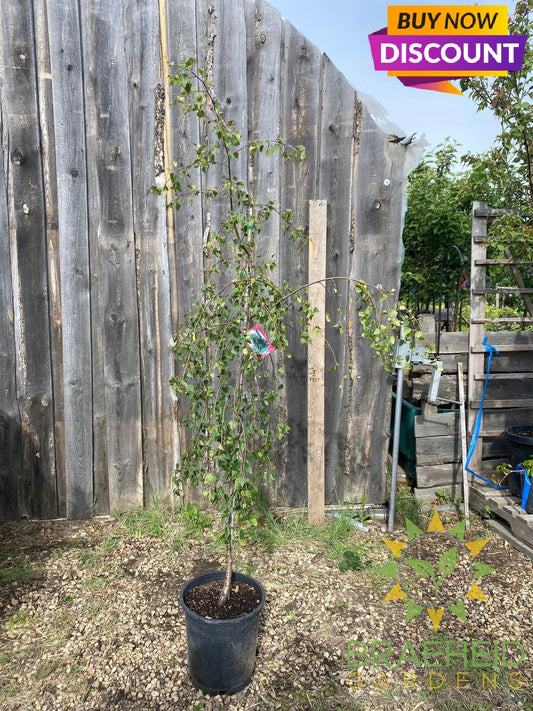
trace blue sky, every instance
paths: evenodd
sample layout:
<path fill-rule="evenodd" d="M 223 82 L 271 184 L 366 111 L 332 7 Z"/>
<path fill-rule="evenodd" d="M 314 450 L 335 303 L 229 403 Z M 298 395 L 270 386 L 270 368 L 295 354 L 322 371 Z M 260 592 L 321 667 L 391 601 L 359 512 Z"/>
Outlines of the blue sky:
<path fill-rule="evenodd" d="M 364 94 L 372 96 L 384 109 L 392 121 L 408 135 L 416 131 L 419 137 L 424 134 L 430 150 L 449 137 L 456 139 L 463 149 L 476 153 L 488 150 L 499 131 L 499 125 L 488 112 L 478 113 L 472 101 L 466 97 L 404 87 L 396 78 L 374 70 L 367 35 L 387 26 L 387 4 L 433 5 L 476 4 L 484 6 L 499 3 L 495 2 L 461 2 L 457 0 L 442 2 L 411 0 L 404 2 L 397 0 L 387 3 L 380 0 L 284 0 L 269 0 L 274 7 L 301 32 L 322 51 L 326 53 L 355 89 Z M 508 6 L 511 13 L 514 2 Z"/>

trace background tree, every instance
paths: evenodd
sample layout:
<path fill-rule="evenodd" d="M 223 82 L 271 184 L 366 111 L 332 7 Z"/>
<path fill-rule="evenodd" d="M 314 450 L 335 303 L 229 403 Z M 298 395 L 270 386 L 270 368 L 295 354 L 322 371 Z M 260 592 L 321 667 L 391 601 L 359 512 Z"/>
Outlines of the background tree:
<path fill-rule="evenodd" d="M 472 202 L 485 201 L 492 207 L 511 210 L 515 213 L 494 221 L 490 229 L 489 248 L 491 257 L 504 257 L 507 249 L 516 258 L 533 259 L 533 51 L 527 42 L 521 71 L 501 77 L 471 77 L 460 80 L 461 89 L 476 105 L 479 110 L 490 110 L 499 121 L 501 128 L 490 150 L 484 153 L 459 155 L 459 146 L 451 139 L 427 155 L 409 179 L 408 205 L 403 236 L 406 251 L 402 275 L 402 297 L 416 312 L 430 309 L 438 298 L 441 260 L 447 248 L 455 243 L 467 258 L 470 252 L 470 231 Z M 530 0 L 518 0 L 514 13 L 509 22 L 509 34 L 531 36 L 533 29 L 533 15 L 530 8 Z M 453 254 L 446 262 L 444 273 L 444 295 L 455 293 L 459 265 Z M 495 267 L 488 272 L 488 279 L 495 284 L 514 286 L 507 268 Z M 524 306 L 520 297 L 507 297 L 507 306 L 521 313 Z M 522 275 L 527 286 L 533 286 L 533 272 L 524 268 Z"/>
<path fill-rule="evenodd" d="M 460 158 L 458 154 L 458 145 L 449 139 L 426 156 L 409 177 L 408 203 L 403 236 L 406 251 L 402 271 L 401 299 L 415 312 L 426 311 L 435 307 L 439 295 L 441 263 L 448 247 L 455 244 L 464 256 L 469 256 L 472 200 L 486 200 L 492 203 L 495 191 L 487 175 L 480 171 L 471 169 L 460 171 Z M 463 271 L 458 255 L 451 254 L 444 262 L 444 285 L 443 292 L 445 296 L 456 292 L 457 282 Z"/>
<path fill-rule="evenodd" d="M 500 180 L 505 189 L 507 206 L 519 210 L 523 208 L 532 209 L 533 203 L 533 52 L 530 42 L 526 42 L 525 51 L 521 71 L 498 77 L 469 77 L 460 81 L 461 90 L 476 104 L 478 110 L 490 110 L 499 121 L 501 126 L 501 133 L 497 136 L 493 148 L 485 155 L 490 161 L 490 170 L 494 177 Z M 533 15 L 530 0 L 518 0 L 513 16 L 509 19 L 509 34 L 514 35 L 526 35 L 530 37 L 533 31 Z M 478 157 L 469 155 L 463 159 L 467 165 L 475 164 Z"/>

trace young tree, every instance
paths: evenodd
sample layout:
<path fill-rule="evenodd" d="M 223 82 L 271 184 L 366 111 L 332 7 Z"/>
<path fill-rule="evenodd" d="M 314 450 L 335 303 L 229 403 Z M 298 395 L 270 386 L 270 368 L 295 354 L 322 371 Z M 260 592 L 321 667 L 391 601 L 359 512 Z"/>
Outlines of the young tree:
<path fill-rule="evenodd" d="M 532 209 L 533 201 L 533 50 L 527 41 L 521 71 L 511 72 L 506 76 L 492 77 L 471 77 L 460 80 L 461 88 L 474 102 L 479 110 L 489 109 L 499 121 L 501 126 L 501 133 L 496 137 L 494 146 L 487 155 L 485 162 L 490 161 L 490 169 L 494 179 L 499 180 L 505 189 L 507 207 L 519 210 L 523 208 Z M 509 21 L 509 34 L 514 35 L 526 35 L 531 37 L 533 30 L 533 17 L 530 0 L 518 0 L 514 14 Z M 469 165 L 475 164 L 479 157 L 467 156 L 464 161 Z"/>

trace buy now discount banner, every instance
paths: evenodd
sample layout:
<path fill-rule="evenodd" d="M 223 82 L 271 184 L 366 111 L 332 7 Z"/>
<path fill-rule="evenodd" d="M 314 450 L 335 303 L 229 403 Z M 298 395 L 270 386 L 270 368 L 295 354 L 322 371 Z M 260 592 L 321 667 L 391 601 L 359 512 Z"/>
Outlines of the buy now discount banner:
<path fill-rule="evenodd" d="M 508 7 L 497 5 L 484 6 L 402 6 L 388 6 L 387 27 L 368 36 L 375 69 L 397 77 L 405 86 L 462 94 L 449 81 L 471 76 L 501 76 L 521 69 L 527 36 L 508 36 Z"/>

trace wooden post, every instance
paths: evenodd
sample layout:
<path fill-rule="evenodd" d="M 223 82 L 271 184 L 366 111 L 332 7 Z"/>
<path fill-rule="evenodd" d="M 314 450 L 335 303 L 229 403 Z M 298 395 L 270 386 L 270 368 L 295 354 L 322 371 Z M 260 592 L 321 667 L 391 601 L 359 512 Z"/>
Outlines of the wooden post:
<path fill-rule="evenodd" d="M 479 408 L 473 403 L 481 397 L 482 384 L 474 379 L 476 374 L 484 373 L 485 365 L 485 353 L 474 350 L 482 348 L 482 344 L 485 333 L 485 326 L 483 322 L 485 315 L 485 298 L 475 294 L 486 289 L 485 268 L 478 265 L 478 261 L 486 259 L 487 219 L 486 215 L 487 205 L 481 202 L 474 202 L 472 218 L 471 269 L 470 285 L 471 289 L 471 307 L 469 337 L 468 373 L 467 371 L 469 404 L 467 416 L 468 434 L 472 436 Z M 472 455 L 470 467 L 473 472 L 481 472 L 482 462 L 483 439 L 480 437 L 476 448 Z"/>
<path fill-rule="evenodd" d="M 312 338 L 308 348 L 308 521 L 314 525 L 324 524 L 325 486 L 324 423 L 325 418 L 324 395 L 325 367 L 325 291 L 326 263 L 327 200 L 311 200 L 309 204 L 309 300 L 312 307 L 316 310 L 311 323 Z"/>
<path fill-rule="evenodd" d="M 464 511 L 466 522 L 466 528 L 468 531 L 470 527 L 469 514 L 469 475 L 466 469 L 467 451 L 467 441 L 464 384 L 463 365 L 460 361 L 457 365 L 458 379 L 458 391 L 460 410 L 460 423 L 461 445 L 462 472 L 463 488 L 463 495 Z"/>

